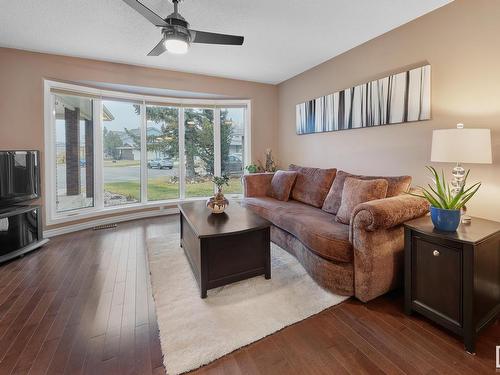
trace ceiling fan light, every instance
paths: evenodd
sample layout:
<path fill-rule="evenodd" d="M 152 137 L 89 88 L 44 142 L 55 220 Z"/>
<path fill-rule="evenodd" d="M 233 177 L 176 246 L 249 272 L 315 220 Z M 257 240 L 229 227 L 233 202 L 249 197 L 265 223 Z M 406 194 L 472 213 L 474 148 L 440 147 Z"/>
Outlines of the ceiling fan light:
<path fill-rule="evenodd" d="M 174 54 L 183 54 L 187 53 L 189 48 L 189 44 L 184 40 L 175 38 L 169 38 L 164 41 L 164 44 L 167 51 Z"/>

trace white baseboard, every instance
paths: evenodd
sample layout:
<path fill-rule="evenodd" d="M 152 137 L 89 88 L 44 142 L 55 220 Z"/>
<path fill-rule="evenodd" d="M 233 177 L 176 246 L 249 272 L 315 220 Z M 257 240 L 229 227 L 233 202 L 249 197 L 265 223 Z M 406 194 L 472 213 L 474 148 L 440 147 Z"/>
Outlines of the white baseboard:
<path fill-rule="evenodd" d="M 96 219 L 80 223 L 67 225 L 59 228 L 44 230 L 43 233 L 44 238 L 48 238 L 64 234 L 82 230 L 92 228 L 99 225 L 104 225 L 151 217 L 170 215 L 179 213 L 179 208 L 170 208 L 168 209 L 143 211 L 104 218 Z"/>

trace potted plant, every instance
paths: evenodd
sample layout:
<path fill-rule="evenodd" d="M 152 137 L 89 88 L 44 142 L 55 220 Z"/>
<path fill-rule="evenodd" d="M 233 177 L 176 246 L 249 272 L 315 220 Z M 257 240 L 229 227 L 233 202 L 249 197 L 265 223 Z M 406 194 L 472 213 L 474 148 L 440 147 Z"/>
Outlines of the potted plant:
<path fill-rule="evenodd" d="M 263 172 L 257 164 L 250 164 L 245 167 L 245 171 L 246 170 L 250 173 L 256 173 Z"/>
<path fill-rule="evenodd" d="M 250 173 L 271 173 L 276 172 L 278 168 L 276 163 L 272 154 L 272 150 L 271 149 L 267 149 L 265 155 L 265 165 L 259 160 L 257 160 L 257 163 L 251 164 L 246 166 L 244 169 Z"/>
<path fill-rule="evenodd" d="M 214 196 L 208 199 L 206 205 L 212 212 L 216 214 L 223 213 L 225 209 L 229 204 L 229 201 L 223 196 L 222 190 L 224 185 L 229 186 L 229 175 L 225 174 L 221 176 L 213 176 L 211 180 L 217 187 L 217 194 Z"/>
<path fill-rule="evenodd" d="M 430 210 L 432 222 L 437 230 L 451 232 L 456 231 L 460 223 L 461 210 L 465 205 L 475 194 L 481 185 L 479 181 L 466 189 L 466 181 L 470 171 L 468 170 L 459 191 L 455 194 L 453 194 L 449 184 L 446 180 L 443 171 L 440 177 L 435 168 L 428 166 L 427 168 L 431 173 L 434 185 L 428 184 L 428 188 L 420 187 L 422 194 L 408 193 L 412 195 L 424 198 L 430 203 Z"/>

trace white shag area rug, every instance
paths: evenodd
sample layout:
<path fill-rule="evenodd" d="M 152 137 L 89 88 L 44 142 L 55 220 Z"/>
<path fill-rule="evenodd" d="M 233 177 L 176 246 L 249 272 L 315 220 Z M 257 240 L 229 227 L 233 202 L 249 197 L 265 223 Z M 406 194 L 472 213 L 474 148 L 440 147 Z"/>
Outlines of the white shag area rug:
<path fill-rule="evenodd" d="M 266 281 L 263 275 L 208 291 L 208 297 L 201 300 L 199 289 L 189 264 L 179 243 L 178 235 L 165 236 L 148 240 L 148 255 L 162 350 L 164 363 L 168 374 L 177 374 L 198 368 L 227 354 L 341 302 L 349 298 L 330 293 L 316 284 L 296 259 L 278 246 L 272 244 L 272 278 Z"/>

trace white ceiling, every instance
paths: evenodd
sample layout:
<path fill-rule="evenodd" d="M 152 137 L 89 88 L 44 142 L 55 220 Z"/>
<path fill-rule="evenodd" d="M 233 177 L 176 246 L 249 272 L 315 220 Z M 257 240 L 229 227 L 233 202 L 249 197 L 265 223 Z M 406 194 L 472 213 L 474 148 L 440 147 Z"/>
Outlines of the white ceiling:
<path fill-rule="evenodd" d="M 154 67 L 269 83 L 279 83 L 377 36 L 450 2 L 450 0 L 229 0 L 185 0 L 180 5 L 180 11 L 194 29 L 246 36 L 243 47 L 194 44 L 188 54 L 180 56 L 166 53 L 159 57 L 145 56 L 161 38 L 160 31 L 120 0 L 0 0 L 0 46 Z M 172 4 L 167 0 L 142 0 L 145 4 L 164 17 L 173 11 Z"/>

